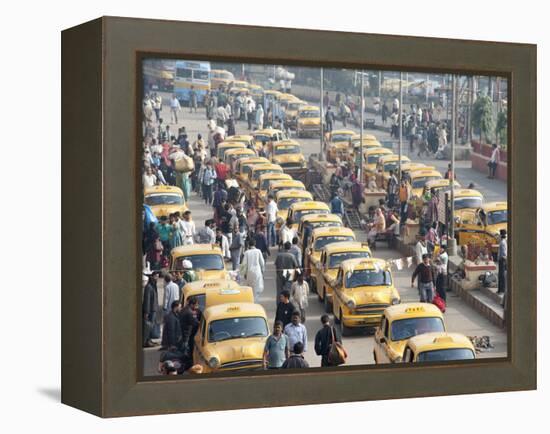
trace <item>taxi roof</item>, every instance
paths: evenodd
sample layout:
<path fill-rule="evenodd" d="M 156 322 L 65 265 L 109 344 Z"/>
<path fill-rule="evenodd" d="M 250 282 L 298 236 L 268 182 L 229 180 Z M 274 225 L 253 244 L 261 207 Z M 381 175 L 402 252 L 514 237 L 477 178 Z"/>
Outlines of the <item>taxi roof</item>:
<path fill-rule="evenodd" d="M 256 157 L 245 158 L 240 160 L 239 163 L 241 167 L 250 164 L 270 163 L 268 159 L 264 157 L 260 157 L 256 156 Z"/>
<path fill-rule="evenodd" d="M 385 309 L 384 313 L 386 317 L 390 322 L 399 319 L 419 317 L 436 317 L 443 318 L 443 315 L 436 305 L 429 303 L 414 302 L 412 303 L 403 303 L 391 306 Z"/>
<path fill-rule="evenodd" d="M 441 178 L 442 179 L 437 179 L 428 181 L 425 185 L 429 188 L 434 188 L 447 187 L 451 184 L 449 179 Z M 461 185 L 455 179 L 454 183 L 455 187 L 461 187 Z"/>
<path fill-rule="evenodd" d="M 378 267 L 384 269 L 388 268 L 388 263 L 384 259 L 376 258 L 356 258 L 354 259 L 350 259 L 343 261 L 340 265 L 344 272 L 357 270 L 372 269 Z"/>
<path fill-rule="evenodd" d="M 376 137 L 374 135 L 370 134 L 365 134 L 364 132 L 363 136 L 363 140 L 374 141 L 378 141 Z M 360 138 L 360 134 L 355 133 L 353 137 L 352 135 L 352 140 L 359 140 Z"/>
<path fill-rule="evenodd" d="M 227 142 L 225 141 L 218 144 L 218 149 L 221 148 L 229 147 L 238 148 L 246 148 L 246 143 L 237 141 L 236 140 L 234 141 Z"/>
<path fill-rule="evenodd" d="M 239 289 L 243 287 L 235 281 L 230 279 L 214 279 L 212 280 L 199 280 L 191 282 L 185 284 L 182 290 L 185 294 L 186 298 L 192 295 L 201 294 L 207 291 L 212 290 L 220 291 L 222 289 Z"/>
<path fill-rule="evenodd" d="M 227 137 L 224 140 L 225 142 L 230 141 L 241 141 L 239 140 L 245 141 L 249 141 L 253 139 L 254 137 L 251 135 L 235 135 Z"/>
<path fill-rule="evenodd" d="M 305 186 L 302 181 L 295 180 L 290 177 L 290 179 L 287 179 L 275 180 L 270 183 L 270 189 L 276 188 L 279 187 L 288 187 L 301 186 L 305 188 Z M 282 174 L 277 174 L 280 175 Z"/>
<path fill-rule="evenodd" d="M 489 202 L 482 205 L 481 208 L 486 212 L 499 211 L 508 209 L 507 205 L 507 201 L 501 201 L 499 202 Z"/>
<path fill-rule="evenodd" d="M 314 209 L 318 209 L 329 210 L 329 206 L 326 203 L 318 201 L 305 201 L 301 202 L 295 203 L 291 205 L 290 209 L 294 211 L 297 210 Z"/>
<path fill-rule="evenodd" d="M 345 241 L 347 242 L 342 242 L 329 244 L 324 247 L 324 251 L 329 255 L 335 253 L 359 251 L 366 251 L 371 252 L 367 242 L 351 241 Z"/>
<path fill-rule="evenodd" d="M 279 98 L 285 100 L 291 100 L 289 101 L 299 100 L 299 98 L 292 94 L 286 93 L 282 93 Z"/>
<path fill-rule="evenodd" d="M 260 179 L 261 181 L 270 180 L 284 180 L 288 181 L 292 180 L 292 178 L 289 174 L 283 173 L 268 173 L 260 175 Z"/>
<path fill-rule="evenodd" d="M 321 236 L 348 236 L 350 235 L 355 237 L 355 233 L 351 228 L 343 227 L 336 227 L 320 227 L 316 228 L 312 231 L 311 238 L 314 239 Z"/>
<path fill-rule="evenodd" d="M 338 130 L 332 130 L 330 134 L 332 135 L 330 136 L 337 134 L 341 134 L 352 135 L 352 136 L 356 134 L 356 132 L 352 130 L 342 129 Z"/>
<path fill-rule="evenodd" d="M 308 191 L 304 190 L 284 189 L 286 190 L 281 190 L 276 193 L 276 200 L 278 200 L 284 197 L 310 198 L 311 201 L 313 199 L 312 194 Z"/>
<path fill-rule="evenodd" d="M 461 188 L 457 188 L 459 189 L 454 189 L 454 194 L 455 198 L 458 197 L 471 197 L 471 196 L 484 198 L 483 197 L 483 195 L 477 190 L 473 189 Z"/>
<path fill-rule="evenodd" d="M 442 176 L 440 172 L 434 169 L 424 168 L 426 169 L 412 170 L 409 175 L 411 179 L 420 178 L 428 176 L 437 176 L 441 178 L 442 178 Z"/>
<path fill-rule="evenodd" d="M 261 129 L 253 131 L 252 134 L 253 136 L 258 135 L 265 134 L 282 133 L 282 131 L 278 129 L 270 128 L 263 128 L 265 129 Z"/>
<path fill-rule="evenodd" d="M 299 108 L 299 111 L 320 111 L 320 108 L 316 106 L 312 105 L 306 105 L 304 106 Z"/>
<path fill-rule="evenodd" d="M 264 92 L 265 94 L 278 96 L 282 93 L 276 90 L 265 90 Z"/>
<path fill-rule="evenodd" d="M 307 215 L 302 218 L 301 223 L 312 222 L 338 222 L 342 223 L 342 221 L 341 217 L 335 214 L 329 213 L 327 214 L 311 214 Z"/>
<path fill-rule="evenodd" d="M 413 337 L 408 340 L 407 345 L 412 349 L 414 353 L 440 349 L 455 348 L 468 348 L 475 352 L 475 348 L 469 338 L 459 333 L 435 332 L 431 332 L 418 335 Z"/>
<path fill-rule="evenodd" d="M 229 155 L 242 155 L 240 154 L 247 155 L 257 155 L 255 151 L 251 149 L 244 147 L 246 148 L 239 148 L 241 147 L 233 149 L 227 151 L 225 154 L 226 156 Z"/>
<path fill-rule="evenodd" d="M 249 89 L 246 87 L 238 86 L 234 86 L 229 89 L 229 92 L 248 92 Z"/>
<path fill-rule="evenodd" d="M 171 256 L 176 257 L 192 255 L 212 254 L 212 253 L 221 255 L 222 253 L 220 247 L 214 244 L 193 244 L 191 245 L 184 245 L 176 247 L 171 250 Z"/>
<path fill-rule="evenodd" d="M 169 193 L 174 194 L 178 194 L 179 196 L 183 196 L 183 192 L 179 187 L 173 186 L 160 185 L 156 185 L 156 186 L 149 187 L 145 189 L 144 190 L 144 195 L 156 194 Z"/>
<path fill-rule="evenodd" d="M 254 90 L 263 90 L 263 87 L 257 84 L 249 84 L 249 89 Z"/>
<path fill-rule="evenodd" d="M 206 322 L 222 318 L 250 317 L 255 316 L 266 318 L 265 308 L 259 304 L 247 302 L 242 302 L 240 303 L 229 303 L 212 306 L 206 308 L 203 313 Z"/>
<path fill-rule="evenodd" d="M 273 147 L 283 146 L 287 146 L 294 145 L 301 146 L 299 142 L 293 139 L 287 139 L 273 143 Z"/>
<path fill-rule="evenodd" d="M 393 151 L 387 148 L 381 147 L 377 147 L 375 148 L 368 148 L 365 152 L 366 155 L 368 156 L 373 155 L 384 154 L 388 155 L 392 155 L 394 154 Z"/>
<path fill-rule="evenodd" d="M 380 162 L 383 164 L 390 162 L 397 161 L 399 160 L 399 155 L 397 154 L 391 154 L 393 155 L 382 156 L 379 161 Z M 401 157 L 401 161 L 405 161 L 410 162 L 410 160 L 408 156 L 402 155 Z"/>
<path fill-rule="evenodd" d="M 269 169 L 278 169 L 283 170 L 281 166 L 277 164 L 275 164 L 268 162 L 269 163 L 255 165 L 252 169 L 252 171 L 255 171 Z"/>
<path fill-rule="evenodd" d="M 247 88 L 249 84 L 247 81 L 243 80 L 233 80 L 233 83 L 237 86 L 243 87 Z"/>

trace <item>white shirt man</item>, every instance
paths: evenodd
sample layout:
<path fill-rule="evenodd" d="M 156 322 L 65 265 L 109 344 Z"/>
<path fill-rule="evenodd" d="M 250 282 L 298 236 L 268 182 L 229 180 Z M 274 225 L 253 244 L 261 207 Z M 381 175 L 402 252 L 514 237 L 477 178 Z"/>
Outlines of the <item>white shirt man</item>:
<path fill-rule="evenodd" d="M 164 293 L 164 300 L 163 307 L 165 312 L 168 312 L 171 308 L 172 302 L 178 300 L 179 300 L 180 296 L 179 291 L 179 286 L 171 280 L 170 282 L 165 284 Z"/>
<path fill-rule="evenodd" d="M 267 222 L 270 223 L 275 223 L 277 217 L 278 207 L 276 203 L 271 199 L 270 199 L 266 207 Z"/>
<path fill-rule="evenodd" d="M 422 259 L 423 255 L 428 253 L 427 246 L 425 242 L 426 241 L 419 240 L 416 245 L 415 248 L 417 263 L 418 264 L 422 263 Z"/>
<path fill-rule="evenodd" d="M 155 186 L 157 181 L 157 177 L 152 173 L 145 173 L 143 176 L 143 184 L 144 188 L 149 188 Z"/>
<path fill-rule="evenodd" d="M 183 220 L 182 222 L 183 234 L 182 233 L 183 239 L 183 243 L 186 245 L 194 244 L 194 238 L 196 233 L 196 229 L 195 224 L 192 220 Z"/>
<path fill-rule="evenodd" d="M 498 145 L 497 147 L 496 145 L 493 149 L 490 161 L 492 162 L 490 163 L 498 163 L 500 158 Z"/>

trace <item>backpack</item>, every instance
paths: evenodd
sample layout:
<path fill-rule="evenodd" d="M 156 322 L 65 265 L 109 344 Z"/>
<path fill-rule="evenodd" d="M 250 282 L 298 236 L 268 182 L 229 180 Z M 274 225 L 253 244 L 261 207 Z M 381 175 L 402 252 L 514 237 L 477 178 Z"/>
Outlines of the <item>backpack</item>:
<path fill-rule="evenodd" d="M 335 328 L 331 327 L 332 337 L 332 342 L 330 346 L 328 357 L 329 364 L 332 366 L 338 366 L 345 363 L 348 356 L 347 352 L 341 343 L 335 339 L 334 329 Z"/>

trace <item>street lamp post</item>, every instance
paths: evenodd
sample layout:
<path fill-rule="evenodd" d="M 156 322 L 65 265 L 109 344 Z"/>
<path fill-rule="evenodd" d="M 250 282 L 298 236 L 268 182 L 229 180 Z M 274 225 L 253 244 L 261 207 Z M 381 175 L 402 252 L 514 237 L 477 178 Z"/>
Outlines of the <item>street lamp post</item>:
<path fill-rule="evenodd" d="M 455 208 L 454 203 L 454 189 L 455 167 L 455 149 L 456 115 L 456 78 L 454 73 L 451 78 L 452 82 L 451 103 L 452 112 L 451 117 L 451 171 L 452 175 L 449 180 L 451 188 L 450 189 L 450 208 L 449 231 L 448 244 L 447 242 L 449 256 L 453 256 L 456 255 L 456 243 L 454 229 L 454 212 Z"/>
<path fill-rule="evenodd" d="M 323 101 L 324 95 L 324 70 L 322 66 L 320 69 L 320 146 L 319 161 L 324 161 L 323 147 L 324 129 L 323 121 L 324 119 L 324 105 Z"/>
<path fill-rule="evenodd" d="M 398 156 L 399 154 L 398 167 L 398 178 L 400 182 L 402 178 L 401 167 L 402 152 L 403 130 L 403 121 L 402 117 L 403 111 L 403 88 L 402 84 L 403 80 L 403 74 L 404 73 L 400 72 L 399 91 L 399 108 L 398 112 L 399 128 L 399 149 Z"/>
<path fill-rule="evenodd" d="M 359 165 L 357 174 L 360 183 L 364 181 L 362 181 L 363 169 L 362 171 L 363 165 L 363 140 L 364 118 L 365 103 L 364 100 L 364 72 L 365 71 L 361 70 L 361 90 L 360 94 L 361 98 L 360 117 L 360 142 L 359 151 L 360 155 L 359 160 Z"/>

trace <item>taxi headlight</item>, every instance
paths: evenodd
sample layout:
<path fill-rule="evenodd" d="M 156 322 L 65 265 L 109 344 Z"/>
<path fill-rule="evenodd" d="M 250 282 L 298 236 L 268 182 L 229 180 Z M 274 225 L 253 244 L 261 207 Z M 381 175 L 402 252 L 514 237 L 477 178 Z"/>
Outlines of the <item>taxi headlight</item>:
<path fill-rule="evenodd" d="M 356 304 L 354 300 L 351 299 L 346 302 L 346 306 L 350 309 L 354 309 L 356 306 Z"/>
<path fill-rule="evenodd" d="M 393 297 L 391 301 L 391 305 L 395 305 L 400 303 L 400 299 L 397 297 Z"/>
<path fill-rule="evenodd" d="M 215 357 L 211 357 L 208 361 L 209 368 L 216 369 L 220 366 L 220 362 L 218 358 L 214 356 Z"/>

